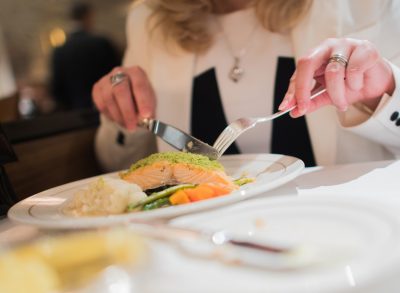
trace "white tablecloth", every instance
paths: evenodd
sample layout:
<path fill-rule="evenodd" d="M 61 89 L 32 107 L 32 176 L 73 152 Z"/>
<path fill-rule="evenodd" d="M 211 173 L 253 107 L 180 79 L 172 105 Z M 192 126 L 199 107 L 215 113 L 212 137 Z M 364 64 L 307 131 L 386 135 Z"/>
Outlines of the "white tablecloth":
<path fill-rule="evenodd" d="M 217 292 L 271 292 L 261 280 L 266 279 L 287 281 L 282 275 L 244 267 L 231 267 L 219 262 L 192 258 L 183 254 L 168 244 L 151 240 L 151 260 L 144 273 L 140 275 L 140 279 L 135 279 L 139 284 L 140 290 L 135 292 Z M 318 167 L 305 169 L 302 175 L 285 185 L 279 188 L 258 196 L 247 201 L 282 197 L 287 196 L 300 197 L 318 194 L 322 196 L 334 196 L 341 193 L 346 194 L 351 194 L 375 196 L 384 201 L 386 191 L 388 196 L 388 204 L 396 194 L 396 189 L 400 182 L 397 178 L 397 171 L 400 167 L 400 163 L 387 161 L 327 167 Z M 7 245 L 20 240 L 31 237 L 38 233 L 47 234 L 33 227 L 13 223 L 4 218 L 0 223 L 0 245 Z M 341 292 L 398 292 L 389 281 L 385 281 L 376 287 L 364 288 L 360 291 L 356 283 Z M 129 291 L 113 291 L 104 287 L 105 292 L 131 292 Z M 319 292 L 314 290 L 311 284 L 309 292 Z"/>

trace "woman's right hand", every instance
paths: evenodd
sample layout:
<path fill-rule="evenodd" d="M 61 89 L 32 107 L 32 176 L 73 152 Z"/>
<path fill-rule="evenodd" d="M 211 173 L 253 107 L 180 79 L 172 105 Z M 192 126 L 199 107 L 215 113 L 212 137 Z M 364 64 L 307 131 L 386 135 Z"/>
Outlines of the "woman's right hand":
<path fill-rule="evenodd" d="M 141 118 L 149 118 L 154 117 L 155 113 L 156 100 L 155 93 L 145 72 L 137 65 L 132 67 L 116 67 L 111 72 L 100 79 L 94 86 L 92 90 L 92 97 L 97 109 L 111 120 L 126 128 L 133 132 L 137 127 L 138 120 Z M 117 73 L 123 73 L 126 77 L 120 82 L 113 85 L 110 78 Z"/>

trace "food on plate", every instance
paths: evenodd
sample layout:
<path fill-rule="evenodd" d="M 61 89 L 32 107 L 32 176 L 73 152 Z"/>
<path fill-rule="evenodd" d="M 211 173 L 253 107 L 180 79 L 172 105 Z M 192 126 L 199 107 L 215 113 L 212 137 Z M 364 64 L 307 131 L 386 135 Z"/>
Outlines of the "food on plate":
<path fill-rule="evenodd" d="M 0 292 L 11 292 L 16 293 L 79 292 L 75 289 L 80 289 L 93 283 L 101 272 L 111 265 L 127 270 L 138 270 L 147 260 L 148 251 L 145 241 L 128 229 L 119 229 L 97 232 L 76 232 L 60 236 L 43 238 L 0 252 Z"/>
<path fill-rule="evenodd" d="M 182 152 L 167 152 L 154 154 L 133 164 L 129 170 L 120 174 L 120 178 L 138 185 L 150 195 L 145 199 L 135 204 L 130 204 L 127 211 L 145 210 L 149 210 L 166 206 L 183 204 L 211 198 L 227 194 L 238 188 L 240 184 L 236 184 L 234 180 L 225 173 L 224 168 L 218 161 L 212 160 L 205 156 L 197 154 Z"/>
<path fill-rule="evenodd" d="M 246 177 L 247 176 L 243 176 L 239 178 L 235 180 L 234 179 L 234 183 L 239 186 L 240 186 L 250 183 L 254 182 L 255 180 L 254 178 Z"/>
<path fill-rule="evenodd" d="M 128 212 L 150 210 L 173 205 L 179 205 L 227 195 L 241 186 L 254 180 L 244 177 L 234 180 L 225 173 L 224 168 L 218 161 L 211 160 L 205 156 L 197 154 L 181 152 L 167 152 L 165 153 L 156 153 L 133 164 L 129 170 L 120 173 L 121 179 L 105 178 L 101 177 L 76 194 L 64 209 L 64 213 L 75 216 L 106 215 L 118 214 Z"/>
<path fill-rule="evenodd" d="M 133 183 L 129 183 L 120 179 L 101 177 L 92 182 L 85 188 L 78 191 L 64 209 L 64 213 L 76 216 L 104 215 L 119 214 L 125 212 L 128 205 L 137 203 L 146 198 L 148 198 L 139 186 Z"/>
<path fill-rule="evenodd" d="M 128 212 L 132 211 L 149 210 L 173 205 L 177 205 L 189 203 L 220 196 L 228 194 L 238 187 L 232 188 L 231 186 L 227 186 L 209 183 L 196 184 L 181 184 L 164 189 L 161 191 L 152 193 L 145 199 L 135 204 L 129 204 L 127 210 Z"/>
<path fill-rule="evenodd" d="M 166 152 L 164 153 L 156 153 L 133 164 L 129 170 L 120 174 L 121 178 L 129 182 L 137 184 L 144 190 L 157 188 L 162 186 L 182 184 L 200 184 L 207 183 L 227 186 L 233 189 L 237 187 L 229 176 L 225 172 L 223 167 L 218 161 L 212 160 L 205 156 L 197 154 L 182 152 Z"/>

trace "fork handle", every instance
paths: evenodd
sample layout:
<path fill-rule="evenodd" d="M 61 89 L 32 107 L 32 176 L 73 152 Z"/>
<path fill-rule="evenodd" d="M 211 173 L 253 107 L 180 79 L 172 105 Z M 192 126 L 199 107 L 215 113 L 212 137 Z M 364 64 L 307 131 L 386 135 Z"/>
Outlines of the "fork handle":
<path fill-rule="evenodd" d="M 279 117 L 291 111 L 297 107 L 297 105 L 295 105 L 289 108 L 289 109 L 277 112 L 264 120 L 258 121 L 261 122 L 265 122 Z M 312 95 L 311 94 L 310 100 L 311 100 L 322 94 L 326 92 L 327 91 L 325 88 L 321 90 Z"/>

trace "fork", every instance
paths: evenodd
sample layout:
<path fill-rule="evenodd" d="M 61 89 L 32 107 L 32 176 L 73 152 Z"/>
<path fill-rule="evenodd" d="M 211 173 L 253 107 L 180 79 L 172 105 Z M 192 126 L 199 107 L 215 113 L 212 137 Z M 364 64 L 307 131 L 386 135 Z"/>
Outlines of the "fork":
<path fill-rule="evenodd" d="M 279 111 L 271 115 L 263 117 L 254 117 L 240 118 L 229 124 L 221 133 L 213 145 L 217 152 L 220 158 L 230 145 L 243 133 L 248 130 L 252 128 L 257 124 L 273 120 L 291 111 L 297 107 L 296 105 L 284 111 Z M 322 89 L 311 96 L 310 99 L 313 99 L 318 96 L 326 92 L 326 89 Z"/>

